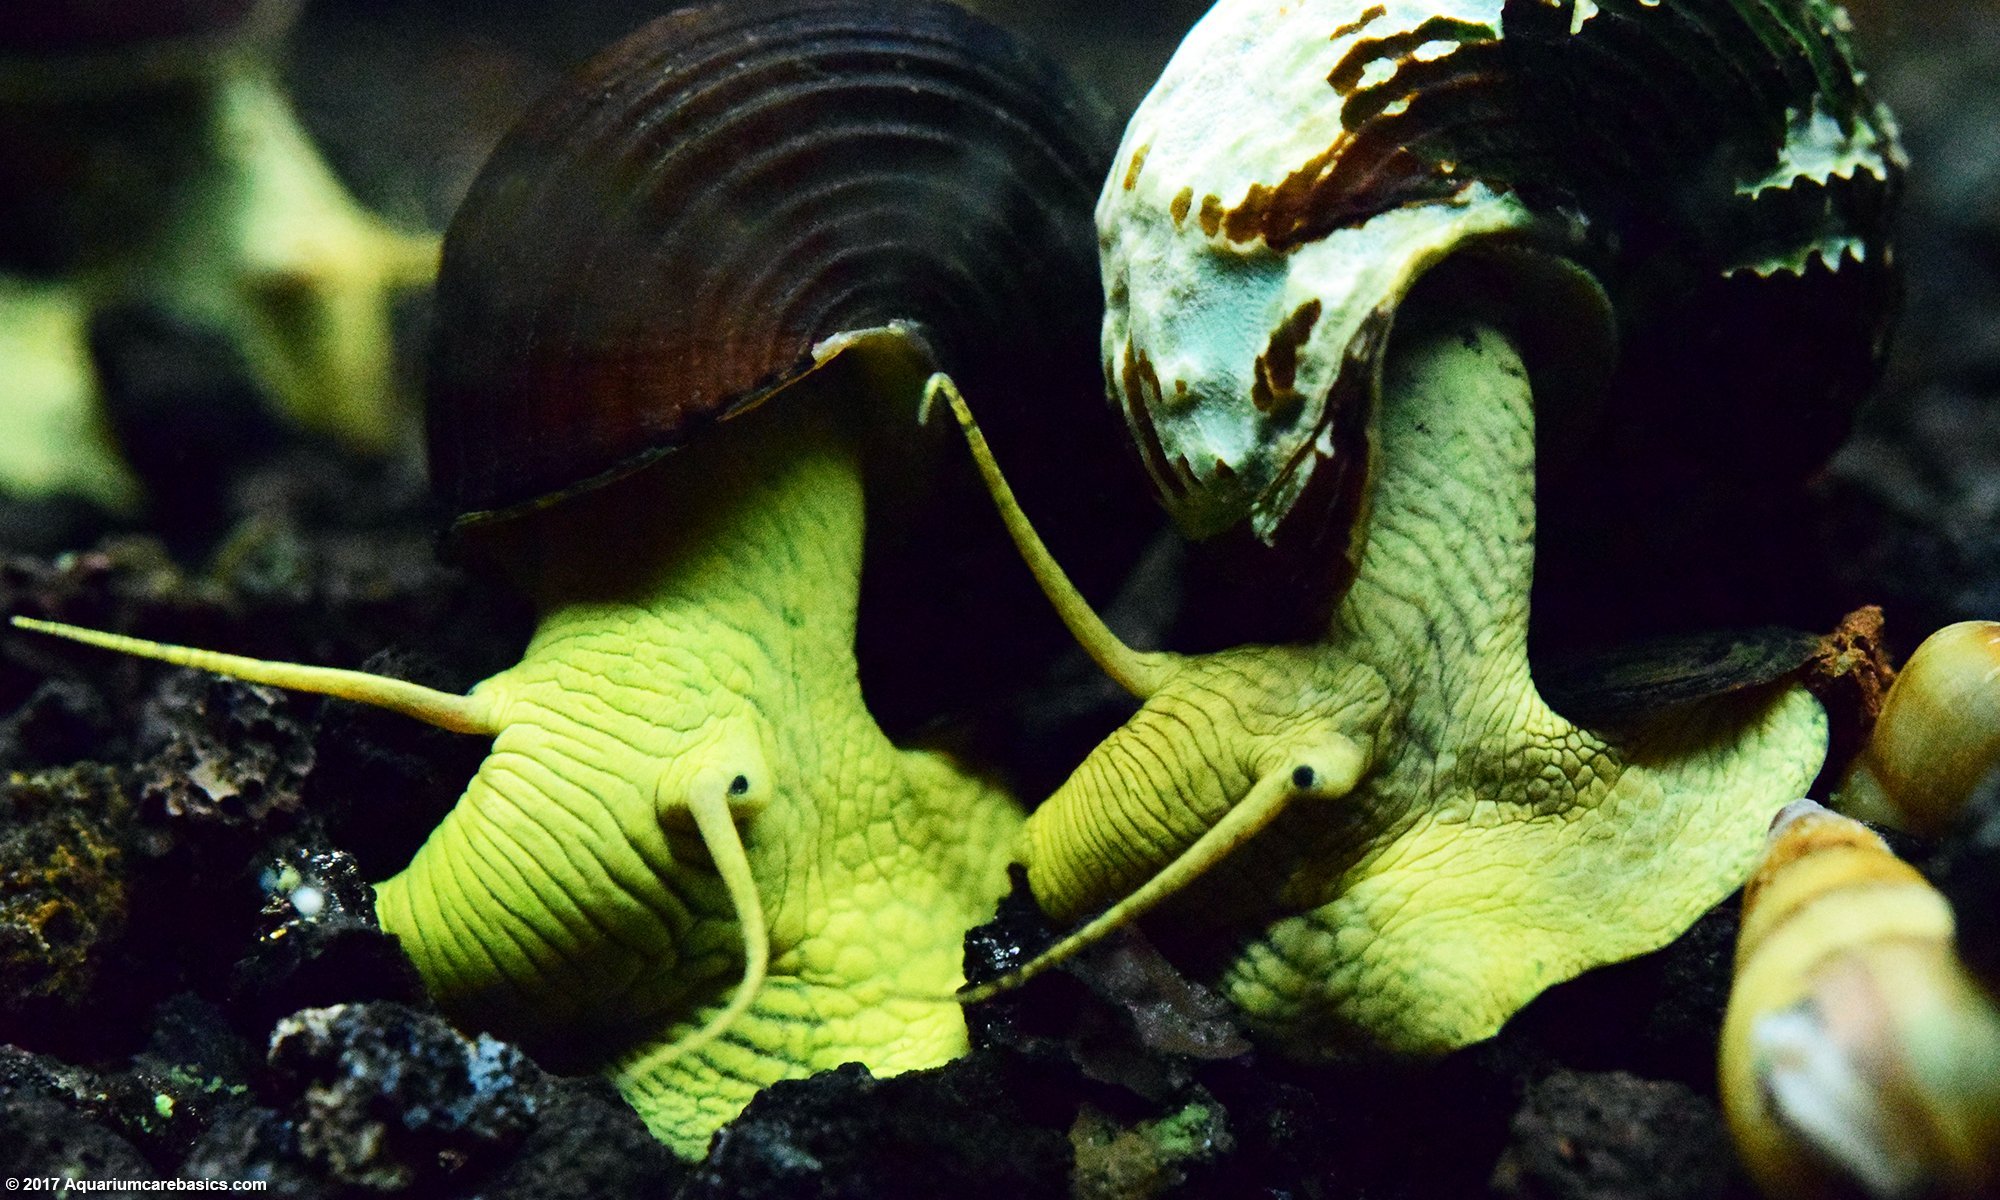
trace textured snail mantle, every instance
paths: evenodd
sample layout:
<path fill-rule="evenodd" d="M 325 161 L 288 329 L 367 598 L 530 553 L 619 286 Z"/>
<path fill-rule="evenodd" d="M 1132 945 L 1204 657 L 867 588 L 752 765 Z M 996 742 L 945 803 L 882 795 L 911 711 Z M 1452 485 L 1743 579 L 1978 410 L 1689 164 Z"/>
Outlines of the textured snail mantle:
<path fill-rule="evenodd" d="M 1111 128 L 1049 64 L 956 8 L 923 2 L 749 4 L 730 0 L 665 17 L 609 50 L 522 120 L 484 169 L 445 239 L 430 416 L 433 475 L 465 529 L 533 598 L 541 620 L 522 662 L 457 697 L 371 676 L 233 659 L 88 634 L 86 640 L 214 670 L 376 703 L 495 741 L 476 778 L 405 871 L 379 885 L 380 914 L 450 1014 L 520 1040 L 548 1059 L 605 1069 L 659 1137 L 691 1156 L 765 1084 L 856 1060 L 881 1073 L 938 1065 L 967 1047 L 958 987 L 963 937 L 999 896 L 1021 817 L 1011 800 L 943 755 L 897 749 L 862 703 L 855 644 L 871 422 L 911 434 L 919 384 L 940 363 L 989 388 L 1000 370 L 1054 397 L 1064 376 L 1090 388 L 1096 313 L 1089 203 L 1110 152 Z M 884 522 L 870 474 L 869 532 Z"/>
<path fill-rule="evenodd" d="M 1061 920 L 1110 909 L 1001 987 L 1190 887 L 1159 934 L 1218 982 L 1266 1039 L 1308 1058 L 1374 1047 L 1430 1054 L 1486 1037 L 1540 990 L 1586 969 L 1657 948 L 1738 885 L 1773 813 L 1812 782 L 1825 752 L 1824 714 L 1795 686 L 1729 693 L 1607 732 L 1578 727 L 1545 704 L 1530 674 L 1526 638 L 1535 531 L 1536 420 L 1559 392 L 1601 391 L 1608 422 L 1641 391 L 1805 411 L 1868 377 L 1879 350 L 1885 255 L 1881 220 L 1898 162 L 1887 117 L 1860 94 L 1832 9 L 1813 0 L 1224 0 L 1194 29 L 1130 124 L 1097 210 L 1107 295 L 1105 368 L 1154 483 L 1185 528 L 1198 535 L 1246 525 L 1261 542 L 1316 558 L 1342 590 L 1318 641 L 1193 657 L 1128 651 L 1074 598 L 1015 510 L 1016 535 L 1081 642 L 1145 704 L 1029 819 L 1029 877 L 1039 901 Z M 1776 380 L 1736 348 L 1764 341 L 1797 379 Z M 1616 344 L 1619 370 L 1583 362 Z"/>

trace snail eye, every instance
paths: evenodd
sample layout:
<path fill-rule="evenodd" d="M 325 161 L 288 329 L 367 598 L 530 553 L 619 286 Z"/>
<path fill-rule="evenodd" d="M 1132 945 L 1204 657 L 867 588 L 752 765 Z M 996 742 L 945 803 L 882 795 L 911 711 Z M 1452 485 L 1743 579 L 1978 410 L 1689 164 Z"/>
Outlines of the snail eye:
<path fill-rule="evenodd" d="M 747 794 L 751 784 L 746 776 L 739 774 L 734 777 L 729 786 L 729 795 L 739 797 Z"/>
<path fill-rule="evenodd" d="M 1300 765 L 1292 772 L 1292 782 L 1295 788 L 1302 789 L 1308 789 L 1314 786 L 1316 779 L 1316 774 L 1310 766 Z"/>

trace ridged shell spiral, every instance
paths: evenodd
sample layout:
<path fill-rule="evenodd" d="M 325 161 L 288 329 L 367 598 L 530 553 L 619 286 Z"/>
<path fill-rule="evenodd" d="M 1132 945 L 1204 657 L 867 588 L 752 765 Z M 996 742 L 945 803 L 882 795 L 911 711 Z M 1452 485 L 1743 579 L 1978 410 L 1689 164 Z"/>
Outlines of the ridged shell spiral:
<path fill-rule="evenodd" d="M 476 181 L 445 240 L 429 411 L 432 477 L 446 503 L 469 518 L 520 511 L 636 469 L 801 375 L 830 337 L 901 324 L 974 394 L 1034 395 L 1055 372 L 1089 379 L 1099 305 L 1089 210 L 1115 133 L 1055 68 L 991 25 L 942 2 L 753 4 L 731 0 L 686 9 L 653 22 L 595 59 L 508 135 Z"/>

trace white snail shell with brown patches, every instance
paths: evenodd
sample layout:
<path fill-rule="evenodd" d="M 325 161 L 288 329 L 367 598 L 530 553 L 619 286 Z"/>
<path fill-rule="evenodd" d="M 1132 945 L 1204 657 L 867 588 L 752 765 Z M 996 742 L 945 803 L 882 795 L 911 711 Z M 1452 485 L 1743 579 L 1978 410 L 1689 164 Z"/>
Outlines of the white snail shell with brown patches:
<path fill-rule="evenodd" d="M 1027 880 L 1046 912 L 1083 925 L 973 998 L 1020 983 L 1123 923 L 1146 919 L 1238 1007 L 1255 1035 L 1294 1057 L 1442 1053 L 1490 1036 L 1529 998 L 1580 971 L 1657 949 L 1739 884 L 1773 811 L 1808 786 L 1825 756 L 1824 714 L 1796 687 L 1686 703 L 1602 730 L 1582 726 L 1543 699 L 1526 649 L 1541 522 L 1559 509 L 1540 490 L 1566 402 L 1602 396 L 1602 438 L 1561 466 L 1619 477 L 1618 455 L 1663 426 L 1690 433 L 1646 464 L 1668 481 L 1786 483 L 1830 448 L 1877 358 L 1888 290 L 1886 211 L 1900 163 L 1889 118 L 1865 94 L 1826 0 L 1222 0 L 1191 33 L 1131 122 L 1097 206 L 1108 315 L 1101 345 L 1109 386 L 1164 503 L 1191 536 L 1229 535 L 1258 585 L 1251 607 L 1292 591 L 1327 605 L 1318 622 L 1205 655 L 1129 650 L 1079 599 L 986 465 L 1027 560 L 1081 645 L 1142 704 L 1029 819 Z"/>
<path fill-rule="evenodd" d="M 1823 0 L 1753 3 L 1748 0 L 1305 0 L 1222 2 L 1195 27 L 1130 125 L 1097 210 L 1108 306 L 1102 346 L 1108 382 L 1163 500 L 1187 532 L 1201 538 L 1241 524 L 1269 545 L 1297 511 L 1318 524 L 1327 505 L 1299 503 L 1308 488 L 1329 493 L 1336 523 L 1352 517 L 1364 485 L 1368 415 L 1395 310 L 1417 279 L 1445 258 L 1469 252 L 1503 256 L 1515 290 L 1540 297 L 1526 323 L 1560 352 L 1568 390 L 1593 391 L 1614 359 L 1674 366 L 1687 374 L 1661 391 L 1730 390 L 1752 407 L 1797 406 L 1802 441 L 1831 445 L 1881 343 L 1881 306 L 1887 256 L 1880 219 L 1900 161 L 1890 118 L 1864 94 L 1845 54 L 1843 14 Z M 1737 354 L 1738 323 L 1799 343 Z M 1749 362 L 1786 361 L 1786 388 Z"/>

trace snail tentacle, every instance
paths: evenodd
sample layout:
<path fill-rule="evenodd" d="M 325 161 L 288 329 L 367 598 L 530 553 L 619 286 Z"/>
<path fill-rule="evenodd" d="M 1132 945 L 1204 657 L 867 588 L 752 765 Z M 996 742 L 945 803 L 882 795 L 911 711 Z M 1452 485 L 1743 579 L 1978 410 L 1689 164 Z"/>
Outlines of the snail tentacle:
<path fill-rule="evenodd" d="M 684 806 L 693 818 L 733 906 L 741 936 L 745 960 L 743 973 L 727 1004 L 698 1030 L 667 1046 L 652 1061 L 655 1069 L 704 1047 L 729 1030 L 752 1007 L 766 979 L 770 956 L 770 941 L 765 913 L 737 824 L 738 810 L 735 802 L 751 789 L 745 775 L 714 774 L 688 793 Z"/>
<path fill-rule="evenodd" d="M 14 626 L 121 653 L 230 677 L 249 683 L 286 688 L 374 706 L 409 716 L 450 732 L 496 737 L 502 724 L 495 704 L 483 694 L 456 694 L 369 672 L 260 659 L 172 644 L 17 615 L 10 619 Z"/>
<path fill-rule="evenodd" d="M 943 396 L 955 416 L 983 480 L 1008 531 L 1039 586 L 1081 648 L 1112 680 L 1141 701 L 1157 692 L 1172 669 L 1175 655 L 1135 650 L 1125 644 L 1103 621 L 1049 552 L 1015 497 L 959 389 L 947 374 L 934 372 L 926 383 L 919 414 L 920 423 L 927 421 L 935 401 Z"/>
<path fill-rule="evenodd" d="M 1097 208 L 1106 311 L 1099 364 L 1158 497 L 1189 537 L 1229 536 L 1243 571 L 1230 596 L 1256 604 L 1282 588 L 1294 609 L 1246 614 L 1258 643 L 1175 660 L 1175 669 L 1028 820 L 1028 882 L 1051 919 L 1071 922 L 1146 891 L 1223 825 L 1253 820 L 1234 798 L 1270 785 L 1248 769 L 1296 731 L 1337 726 L 1370 748 L 1371 765 L 1333 823 L 1286 822 L 1233 877 L 1210 881 L 1173 934 L 1266 1043 L 1308 1060 L 1358 1051 L 1439 1054 L 1487 1037 L 1538 992 L 1588 969 L 1659 948 L 1738 884 L 1771 812 L 1811 783 L 1826 752 L 1825 716 L 1809 693 L 1764 676 L 1595 726 L 1577 723 L 1542 696 L 1528 652 L 1529 611 L 1569 569 L 1599 595 L 1605 579 L 1662 570 L 1632 523 L 1666 529 L 1689 495 L 1754 499 L 1790 488 L 1829 452 L 1880 357 L 1892 282 L 1886 216 L 1903 162 L 1890 118 L 1866 93 L 1827 0 L 1297 0 L 1220 0 L 1193 29 L 1133 116 Z M 1620 96 L 1616 120 L 1594 98 Z"/>
<path fill-rule="evenodd" d="M 1275 821 L 1293 801 L 1303 797 L 1335 800 L 1352 792 L 1368 767 L 1368 755 L 1360 744 L 1340 732 L 1329 732 L 1321 743 L 1278 756 L 1279 765 L 1262 774 L 1244 797 L 1173 859 L 1133 891 L 1023 965 L 998 978 L 959 993 L 963 1003 L 977 1003 L 1021 985 L 1133 923 L 1192 883 Z"/>

